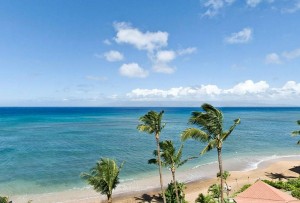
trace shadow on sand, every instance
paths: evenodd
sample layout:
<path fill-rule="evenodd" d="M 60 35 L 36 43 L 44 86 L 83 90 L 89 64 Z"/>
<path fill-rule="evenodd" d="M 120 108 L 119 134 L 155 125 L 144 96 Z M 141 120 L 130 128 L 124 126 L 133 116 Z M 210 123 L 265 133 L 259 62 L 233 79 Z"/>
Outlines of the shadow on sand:
<path fill-rule="evenodd" d="M 138 202 L 144 203 L 145 202 L 150 202 L 148 203 L 152 202 L 154 203 L 154 202 L 158 203 L 163 202 L 161 197 L 156 195 L 152 195 L 152 196 L 148 194 L 143 194 L 143 195 L 139 197 L 135 197 L 135 200 Z"/>
<path fill-rule="evenodd" d="M 281 173 L 274 173 L 270 172 L 272 173 L 266 172 L 266 174 L 265 172 L 266 176 L 272 179 L 278 179 L 280 181 L 283 179 L 287 179 L 285 180 L 292 178 L 297 178 L 294 176 L 287 176 Z"/>
<path fill-rule="evenodd" d="M 294 166 L 293 168 L 289 169 L 291 171 L 299 174 L 300 176 L 300 166 Z"/>

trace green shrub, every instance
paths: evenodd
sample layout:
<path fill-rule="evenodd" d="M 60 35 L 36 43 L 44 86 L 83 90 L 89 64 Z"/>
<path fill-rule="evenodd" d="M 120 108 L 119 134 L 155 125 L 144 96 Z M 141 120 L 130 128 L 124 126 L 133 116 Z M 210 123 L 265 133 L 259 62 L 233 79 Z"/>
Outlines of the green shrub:
<path fill-rule="evenodd" d="M 250 187 L 252 185 L 250 184 L 246 184 L 244 185 L 237 191 L 232 195 L 234 197 L 238 194 L 244 191 Z"/>
<path fill-rule="evenodd" d="M 214 198 L 219 198 L 221 193 L 221 190 L 220 185 L 216 184 L 211 185 L 208 189 L 208 193 Z"/>
<path fill-rule="evenodd" d="M 166 188 L 165 193 L 166 201 L 169 203 L 177 203 L 176 198 L 176 194 L 175 190 L 174 183 L 169 183 L 167 189 Z M 183 183 L 180 183 L 176 181 L 176 183 L 178 190 L 179 199 L 181 203 L 188 203 L 185 201 L 185 197 L 184 190 L 186 187 L 187 186 Z"/>
<path fill-rule="evenodd" d="M 300 199 L 300 190 L 298 189 L 296 189 L 292 191 L 291 194 L 292 196 L 298 199 Z"/>
<path fill-rule="evenodd" d="M 9 201 L 8 197 L 1 197 L 0 195 L 0 203 L 9 203 Z"/>
<path fill-rule="evenodd" d="M 216 200 L 210 195 L 205 195 L 202 193 L 200 193 L 195 201 L 195 203 L 216 203 Z"/>

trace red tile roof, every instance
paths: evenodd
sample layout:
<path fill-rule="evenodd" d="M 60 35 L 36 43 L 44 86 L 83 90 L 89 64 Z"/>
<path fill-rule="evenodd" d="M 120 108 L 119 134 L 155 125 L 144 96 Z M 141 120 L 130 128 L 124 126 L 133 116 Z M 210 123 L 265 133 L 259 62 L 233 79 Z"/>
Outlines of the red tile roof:
<path fill-rule="evenodd" d="M 233 199 L 238 203 L 300 203 L 300 200 L 297 199 L 286 193 L 271 186 L 267 184 L 262 181 L 257 181 L 256 183 L 251 186 L 243 192 L 237 195 L 237 197 Z"/>

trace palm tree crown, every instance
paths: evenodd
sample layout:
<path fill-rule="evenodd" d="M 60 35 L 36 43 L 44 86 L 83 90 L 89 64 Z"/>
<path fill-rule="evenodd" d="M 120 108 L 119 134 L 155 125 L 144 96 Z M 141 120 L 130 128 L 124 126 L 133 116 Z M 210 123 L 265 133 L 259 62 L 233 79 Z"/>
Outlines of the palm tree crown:
<path fill-rule="evenodd" d="M 219 168 L 221 179 L 221 188 L 223 189 L 223 175 L 222 159 L 221 155 L 223 142 L 225 141 L 235 128 L 240 123 L 240 119 L 235 119 L 233 125 L 226 131 L 224 131 L 223 126 L 223 114 L 221 111 L 209 104 L 206 103 L 201 106 L 204 112 L 192 112 L 192 116 L 189 120 L 189 123 L 196 125 L 200 127 L 200 129 L 196 128 L 189 128 L 184 131 L 181 136 L 181 139 L 184 141 L 188 139 L 193 139 L 198 141 L 207 143 L 206 147 L 200 153 L 203 154 L 217 147 L 218 156 Z M 224 203 L 223 193 L 221 191 L 221 202 Z"/>
<path fill-rule="evenodd" d="M 96 166 L 91 169 L 89 173 L 82 173 L 81 176 L 82 178 L 86 179 L 89 184 L 93 186 L 96 191 L 101 193 L 107 195 L 108 201 L 108 202 L 112 202 L 112 193 L 113 189 L 115 189 L 119 182 L 119 177 L 118 177 L 122 167 L 123 167 L 124 161 L 119 167 L 114 160 L 107 158 L 101 158 L 96 164 Z"/>
<path fill-rule="evenodd" d="M 162 123 L 162 118 L 164 111 L 162 111 L 158 113 L 154 111 L 149 111 L 148 113 L 141 117 L 140 117 L 139 121 L 142 123 L 138 125 L 137 128 L 139 131 L 146 132 L 150 134 L 155 134 L 156 143 L 157 147 L 158 161 L 159 170 L 160 180 L 161 189 L 164 203 L 166 203 L 165 192 L 164 194 L 163 186 L 163 182 L 161 165 L 160 156 L 160 151 L 159 140 L 161 131 L 164 127 L 165 125 L 166 124 Z"/>
<path fill-rule="evenodd" d="M 292 136 L 295 136 L 300 135 L 300 130 L 297 130 L 292 132 Z M 299 121 L 298 119 L 297 124 L 300 125 L 300 120 Z M 300 140 L 296 143 L 299 144 L 300 144 Z"/>

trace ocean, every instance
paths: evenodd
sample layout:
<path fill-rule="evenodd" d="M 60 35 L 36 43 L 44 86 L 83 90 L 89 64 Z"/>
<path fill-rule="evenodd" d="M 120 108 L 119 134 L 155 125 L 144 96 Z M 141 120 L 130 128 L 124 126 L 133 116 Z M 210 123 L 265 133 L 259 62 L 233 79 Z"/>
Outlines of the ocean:
<path fill-rule="evenodd" d="M 127 108 L 123 107 L 117 108 L 62 108 L 11 108 L 0 108 L 0 196 L 7 195 L 17 195 L 56 192 L 70 189 L 88 187 L 87 183 L 79 177 L 81 172 L 88 172 L 101 157 L 108 157 L 116 159 L 118 163 L 125 161 L 120 177 L 121 182 L 129 182 L 152 176 L 157 176 L 157 166 L 147 164 L 148 159 L 153 158 L 152 152 L 156 147 L 154 135 L 139 132 L 135 129 L 139 123 L 138 119 L 150 110 L 165 111 L 163 119 L 166 125 L 161 134 L 161 140 L 173 140 L 178 149 L 181 143 L 180 138 L 181 132 L 188 127 L 197 127 L 187 124 L 192 111 L 201 111 L 201 108 L 183 108 L 159 107 Z M 224 163 L 231 166 L 230 170 L 247 170 L 256 167 L 261 161 L 275 158 L 292 156 L 300 154 L 300 146 L 296 145 L 299 138 L 291 137 L 291 131 L 300 129 L 295 122 L 300 119 L 300 108 L 243 107 L 231 108 L 221 108 L 224 114 L 225 129 L 232 125 L 234 119 L 240 118 L 241 122 L 226 141 L 223 146 L 223 155 Z M 203 149 L 204 144 L 191 140 L 184 142 L 183 158 L 191 156 L 199 156 L 199 158 L 190 161 L 179 169 L 179 174 L 189 170 L 203 167 L 217 161 L 217 155 L 215 149 L 202 156 L 198 153 Z M 198 177 L 190 177 L 189 181 Z M 163 173 L 169 173 L 166 168 Z"/>

